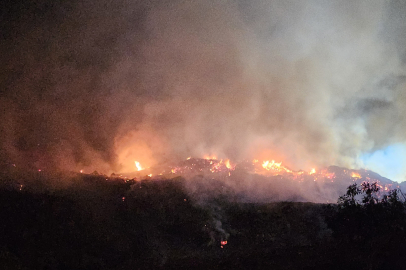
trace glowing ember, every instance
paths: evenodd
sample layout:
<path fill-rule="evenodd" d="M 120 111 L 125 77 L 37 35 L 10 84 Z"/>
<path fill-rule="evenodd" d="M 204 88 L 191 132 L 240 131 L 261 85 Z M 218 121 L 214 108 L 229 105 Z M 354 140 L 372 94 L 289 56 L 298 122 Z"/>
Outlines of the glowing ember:
<path fill-rule="evenodd" d="M 211 169 L 210 170 L 211 172 L 215 172 L 220 170 L 221 169 L 222 159 L 220 162 L 216 163 L 210 162 L 211 165 L 213 165 Z"/>
<path fill-rule="evenodd" d="M 312 168 L 310 172 L 309 171 L 309 175 L 315 174 L 316 172 L 315 168 Z"/>
<path fill-rule="evenodd" d="M 138 161 L 135 161 L 135 165 L 137 169 L 137 171 L 139 171 L 144 170 L 144 169 Z"/>
<path fill-rule="evenodd" d="M 324 176 L 329 179 L 331 179 L 335 178 L 335 173 L 326 173 L 328 172 L 324 173 Z"/>
<path fill-rule="evenodd" d="M 223 246 L 227 244 L 227 241 L 221 241 L 221 246 Z"/>

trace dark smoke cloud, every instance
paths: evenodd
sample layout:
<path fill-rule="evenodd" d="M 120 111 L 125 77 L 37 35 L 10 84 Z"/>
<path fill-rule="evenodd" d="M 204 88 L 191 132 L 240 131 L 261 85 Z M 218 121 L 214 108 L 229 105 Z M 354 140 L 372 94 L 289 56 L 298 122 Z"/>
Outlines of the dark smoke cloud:
<path fill-rule="evenodd" d="M 405 37 L 406 26 L 404 12 L 406 5 L 401 1 L 126 1 L 43 1 L 12 1 L 2 7 L 1 75 L 0 80 L 1 154 L 3 162 L 33 167 L 73 169 L 89 168 L 104 171 L 127 171 L 132 169 L 134 159 L 148 166 L 170 159 L 212 154 L 237 160 L 262 156 L 281 160 L 295 169 L 332 165 L 356 167 L 363 165 L 358 156 L 391 143 L 405 143 Z"/>

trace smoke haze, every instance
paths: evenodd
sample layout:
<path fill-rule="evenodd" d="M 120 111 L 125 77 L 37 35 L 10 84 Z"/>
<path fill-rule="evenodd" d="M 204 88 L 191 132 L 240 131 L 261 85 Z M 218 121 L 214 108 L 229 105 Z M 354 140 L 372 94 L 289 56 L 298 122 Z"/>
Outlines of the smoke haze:
<path fill-rule="evenodd" d="M 34 168 L 85 169 L 105 172 L 134 170 L 134 159 L 148 166 L 174 159 L 209 155 L 236 160 L 263 158 L 280 160 L 293 169 L 304 169 L 333 165 L 357 168 L 365 166 L 361 156 L 394 144 L 406 144 L 406 74 L 405 70 L 406 52 L 406 3 L 400 0 L 386 1 L 369 0 L 365 1 L 198 1 L 55 1 L 14 1 L 3 4 L 1 16 L 0 101 L 1 162 Z"/>

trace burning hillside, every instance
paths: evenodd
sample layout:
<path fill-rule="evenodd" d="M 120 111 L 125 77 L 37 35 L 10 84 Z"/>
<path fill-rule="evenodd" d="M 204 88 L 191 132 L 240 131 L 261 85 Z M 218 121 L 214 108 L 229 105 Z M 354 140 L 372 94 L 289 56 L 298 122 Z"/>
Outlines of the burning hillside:
<path fill-rule="evenodd" d="M 0 269 L 286 269 L 405 269 L 405 263 L 397 264 L 395 259 L 402 258 L 406 234 L 406 203 L 396 200 L 397 188 L 406 188 L 406 1 L 396 0 L 321 1 L 317 0 L 185 0 L 106 0 L 38 1 L 2 1 L 0 51 Z M 366 193 L 366 201 L 354 202 L 359 190 Z M 351 206 L 340 213 L 340 201 Z M 371 186 L 380 193 L 371 195 Z"/>
<path fill-rule="evenodd" d="M 276 162 L 243 162 L 227 168 L 228 162 L 214 159 L 195 159 L 191 158 L 167 169 L 167 174 L 131 179 L 125 176 L 78 173 L 71 173 L 68 180 L 61 175 L 52 175 L 48 170 L 34 171 L 30 178 L 31 182 L 15 185 L 13 189 L 0 187 L 0 218 L 2 222 L 0 238 L 0 246 L 3 251 L 0 262 L 12 269 L 43 269 L 45 265 L 52 269 L 190 269 L 249 269 L 256 265 L 258 269 L 354 269 L 390 269 L 403 269 L 404 262 L 402 252 L 405 236 L 403 228 L 406 223 L 405 204 L 394 196 L 378 201 L 372 206 L 363 202 L 356 207 L 342 208 L 344 204 L 338 206 L 298 202 L 252 203 L 262 200 L 284 200 L 296 193 L 296 200 L 311 200 L 309 194 L 320 195 L 313 200 L 321 201 L 326 198 L 327 184 L 343 185 L 369 178 L 383 182 L 384 178 L 367 171 L 354 171 L 336 167 L 328 167 L 325 171 L 293 172 L 286 171 L 279 162 L 274 169 L 268 165 Z M 70 180 L 68 188 L 60 189 L 50 187 L 58 180 L 65 184 Z M 140 175 L 155 170 L 160 171 L 156 167 L 138 171 Z M 2 178 L 1 185 L 11 178 Z M 306 190 L 308 197 L 300 197 Z M 176 173 L 170 171 L 176 168 L 180 170 Z"/>
<path fill-rule="evenodd" d="M 139 162 L 135 162 L 137 171 L 133 173 L 122 174 L 121 177 L 128 179 L 140 180 L 144 179 L 163 180 L 178 177 L 186 178 L 189 187 L 196 192 L 200 190 L 208 190 L 214 192 L 231 191 L 240 199 L 250 201 L 275 201 L 286 200 L 318 202 L 322 203 L 335 202 L 338 196 L 343 193 L 348 186 L 354 183 L 371 182 L 376 182 L 382 193 L 403 186 L 369 170 L 355 170 L 334 166 L 321 169 L 312 168 L 308 171 L 295 171 L 274 160 L 247 160 L 237 163 L 233 163 L 229 159 L 203 158 L 190 158 L 173 164 L 152 167 L 144 169 Z"/>
<path fill-rule="evenodd" d="M 138 161 L 134 161 L 134 171 L 127 173 L 114 173 L 107 175 L 93 171 L 81 170 L 77 173 L 62 174 L 62 179 L 59 172 L 55 178 L 52 171 L 40 168 L 35 170 L 33 175 L 15 164 L 10 164 L 8 169 L 3 172 L 5 180 L 11 175 L 11 179 L 16 179 L 15 188 L 21 190 L 25 185 L 26 179 L 33 178 L 43 179 L 41 186 L 46 183 L 52 186 L 68 185 L 61 183 L 76 175 L 87 175 L 91 174 L 103 176 L 107 181 L 116 180 L 134 183 L 145 180 L 156 181 L 165 181 L 179 177 L 185 180 L 187 189 L 197 198 L 203 194 L 221 195 L 227 194 L 240 201 L 253 202 L 294 201 L 324 203 L 335 203 L 340 195 L 344 193 L 348 186 L 355 183 L 359 184 L 363 182 L 376 183 L 380 190 L 379 194 L 384 194 L 388 191 L 399 188 L 406 191 L 406 182 L 398 183 L 391 180 L 369 170 L 357 170 L 334 166 L 319 169 L 313 168 L 309 170 L 293 170 L 282 163 L 274 160 L 246 160 L 239 162 L 234 162 L 228 159 L 220 159 L 213 156 L 204 158 L 189 158 L 179 161 L 148 167 Z"/>

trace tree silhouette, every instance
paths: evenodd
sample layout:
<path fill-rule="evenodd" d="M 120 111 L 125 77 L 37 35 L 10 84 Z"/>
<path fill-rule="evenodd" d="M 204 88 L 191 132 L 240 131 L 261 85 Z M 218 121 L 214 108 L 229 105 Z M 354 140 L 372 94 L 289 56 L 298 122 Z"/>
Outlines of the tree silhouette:
<path fill-rule="evenodd" d="M 398 189 L 392 190 L 385 194 L 380 193 L 380 189 L 377 183 L 371 183 L 365 182 L 360 185 L 354 184 L 349 186 L 345 194 L 339 197 L 337 205 L 335 206 L 330 205 L 330 213 L 326 217 L 327 224 L 333 231 L 334 240 L 337 247 L 337 251 L 343 259 L 357 261 L 359 267 L 367 269 L 385 269 L 390 262 L 391 267 L 397 263 L 403 255 L 399 252 L 403 249 L 406 239 L 406 208 L 405 197 L 401 190 Z"/>

